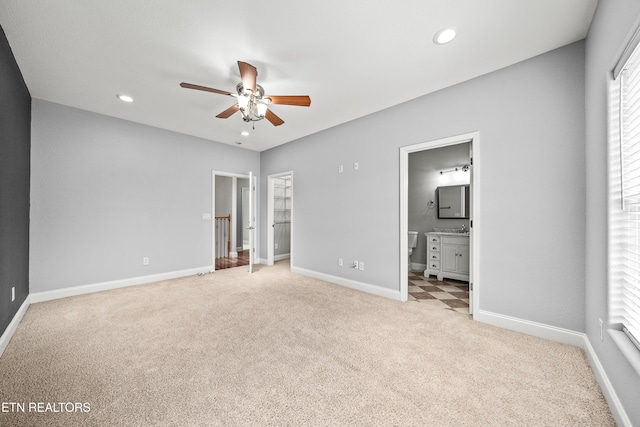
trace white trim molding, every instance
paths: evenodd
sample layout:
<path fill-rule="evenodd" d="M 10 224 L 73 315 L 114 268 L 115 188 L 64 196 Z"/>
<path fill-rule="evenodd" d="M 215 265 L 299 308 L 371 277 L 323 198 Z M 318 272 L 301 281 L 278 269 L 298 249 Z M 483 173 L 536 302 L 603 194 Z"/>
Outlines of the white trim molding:
<path fill-rule="evenodd" d="M 427 266 L 426 264 L 412 262 L 411 265 L 411 269 L 415 271 L 422 271 L 426 270 Z"/>
<path fill-rule="evenodd" d="M 502 328 L 573 346 L 583 349 L 594 374 L 617 425 L 627 427 L 632 427 L 632 423 L 628 417 L 625 410 L 616 393 L 586 334 L 570 330 L 491 312 L 480 310 L 474 314 L 474 320 Z"/>
<path fill-rule="evenodd" d="M 0 337 L 0 357 L 8 345 L 12 337 L 21 321 L 29 306 L 31 302 L 30 299 L 29 294 L 3 333 Z"/>
<path fill-rule="evenodd" d="M 584 343 L 584 334 L 570 330 L 522 319 L 483 310 L 479 310 L 474 313 L 474 320 L 510 330 L 569 345 L 582 348 Z"/>
<path fill-rule="evenodd" d="M 30 296 L 31 303 L 41 302 L 85 294 L 115 289 L 143 284 L 189 276 L 213 271 L 213 266 L 203 267 L 183 270 L 124 279 L 98 283 L 58 289 L 56 290 L 31 293 Z"/>
<path fill-rule="evenodd" d="M 584 350 L 590 365 L 603 394 L 608 404 L 613 417 L 618 426 L 627 427 L 633 427 L 633 426 L 609 379 L 597 355 L 586 334 L 583 334 L 583 343 L 581 347 Z"/>
<path fill-rule="evenodd" d="M 291 272 L 314 278 L 356 290 L 388 298 L 399 301 L 402 299 L 399 291 L 380 287 L 366 283 L 340 277 L 301 268 L 297 267 L 291 266 Z"/>

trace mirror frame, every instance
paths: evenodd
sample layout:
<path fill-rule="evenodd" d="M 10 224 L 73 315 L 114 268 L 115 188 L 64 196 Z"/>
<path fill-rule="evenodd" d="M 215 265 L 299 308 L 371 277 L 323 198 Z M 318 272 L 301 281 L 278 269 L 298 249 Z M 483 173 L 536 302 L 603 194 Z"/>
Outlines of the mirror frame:
<path fill-rule="evenodd" d="M 460 185 L 440 186 L 436 188 L 437 212 L 437 219 L 469 219 L 470 217 L 469 199 L 470 191 L 470 184 L 458 184 Z M 461 212 L 462 216 L 442 216 L 440 206 L 440 189 L 445 188 L 454 188 L 452 187 L 464 188 L 464 212 Z"/>

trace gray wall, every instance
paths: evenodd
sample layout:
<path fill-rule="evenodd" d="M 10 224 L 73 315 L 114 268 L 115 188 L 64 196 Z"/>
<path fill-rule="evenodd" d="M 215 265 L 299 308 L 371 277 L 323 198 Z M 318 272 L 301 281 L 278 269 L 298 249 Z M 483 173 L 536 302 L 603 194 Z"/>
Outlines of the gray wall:
<path fill-rule="evenodd" d="M 441 148 L 426 150 L 409 154 L 408 207 L 408 229 L 419 232 L 418 243 L 411 256 L 412 263 L 426 264 L 427 246 L 427 240 L 423 233 L 437 228 L 461 228 L 462 224 L 469 228 L 470 219 L 438 219 L 438 207 L 435 194 L 437 187 L 442 186 L 462 184 L 469 184 L 470 172 L 459 172 L 440 174 L 441 170 L 449 170 L 456 166 L 470 163 L 470 143 L 464 143 Z M 434 204 L 428 205 L 431 200 Z"/>
<path fill-rule="evenodd" d="M 0 335 L 4 332 L 29 293 L 29 197 L 30 175 L 30 140 L 31 98 L 3 31 L 0 26 Z M 15 287 L 16 301 L 11 301 L 11 287 Z"/>
<path fill-rule="evenodd" d="M 211 212 L 212 170 L 243 174 L 259 170 L 259 153 L 105 116 L 36 99 L 33 103 L 32 120 L 32 145 L 30 270 L 31 292 L 36 292 L 212 265 L 211 221 L 201 221 L 201 214 Z M 142 266 L 143 256 L 150 257 L 150 266 Z"/>
<path fill-rule="evenodd" d="M 586 194 L 586 332 L 633 425 L 640 425 L 640 378 L 620 352 L 606 332 L 601 342 L 599 319 L 607 320 L 607 122 L 607 86 L 612 70 L 629 38 L 637 26 L 640 15 L 640 2 L 633 0 L 600 0 L 587 38 L 586 49 Z"/>
<path fill-rule="evenodd" d="M 295 179 L 293 239 L 293 258 L 296 267 L 359 281 L 394 290 L 399 290 L 399 147 L 474 131 L 480 131 L 480 141 L 474 145 L 474 162 L 482 171 L 476 176 L 482 196 L 477 206 L 481 220 L 475 224 L 482 237 L 478 256 L 481 267 L 478 283 L 481 288 L 480 309 L 577 331 L 584 331 L 584 229 L 585 225 L 584 122 L 584 42 L 578 42 L 498 71 L 261 153 L 262 243 L 266 242 L 265 228 L 267 175 L 293 169 Z M 358 271 L 337 265 L 337 257 L 365 261 L 365 271 Z M 359 161 L 359 171 L 353 171 L 351 164 Z M 344 164 L 344 173 L 338 174 L 338 164 Z"/>

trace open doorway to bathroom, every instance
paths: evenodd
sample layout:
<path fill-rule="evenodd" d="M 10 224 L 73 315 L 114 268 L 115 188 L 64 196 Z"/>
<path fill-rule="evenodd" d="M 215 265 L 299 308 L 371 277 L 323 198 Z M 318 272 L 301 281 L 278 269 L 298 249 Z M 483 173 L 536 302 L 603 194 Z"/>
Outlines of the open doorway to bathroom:
<path fill-rule="evenodd" d="M 477 190 L 474 180 L 474 174 L 477 170 L 477 160 L 473 159 L 473 146 L 477 145 L 478 133 L 472 133 L 401 148 L 401 300 L 406 301 L 416 301 L 432 307 L 439 307 L 472 314 L 478 303 L 478 287 L 474 280 L 477 239 L 472 227 L 477 199 Z"/>

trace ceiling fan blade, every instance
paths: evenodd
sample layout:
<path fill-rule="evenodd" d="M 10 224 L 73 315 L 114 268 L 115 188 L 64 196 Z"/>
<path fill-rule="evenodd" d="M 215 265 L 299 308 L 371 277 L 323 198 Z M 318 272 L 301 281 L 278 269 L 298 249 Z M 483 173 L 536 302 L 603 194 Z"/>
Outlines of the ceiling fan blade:
<path fill-rule="evenodd" d="M 245 89 L 249 89 L 253 92 L 257 91 L 256 90 L 257 69 L 253 66 L 247 63 L 238 60 L 239 71 L 240 69 L 241 78 L 243 85 Z"/>
<path fill-rule="evenodd" d="M 283 125 L 284 121 L 269 109 L 267 109 L 265 114 L 265 118 L 275 126 Z"/>
<path fill-rule="evenodd" d="M 223 95 L 225 95 L 234 96 L 229 92 L 220 90 L 212 88 L 202 86 L 183 82 L 183 83 L 180 84 L 181 87 L 186 88 L 204 91 L 206 91 Z"/>
<path fill-rule="evenodd" d="M 229 117 L 239 110 L 239 106 L 240 105 L 236 104 L 215 116 L 218 118 L 222 118 L 225 119 Z"/>
<path fill-rule="evenodd" d="M 277 104 L 299 106 L 310 106 L 311 101 L 309 96 L 272 96 L 270 95 L 265 98 L 269 98 L 271 104 Z"/>

